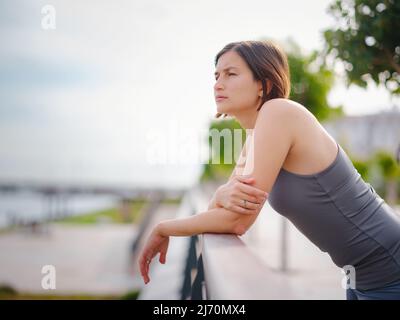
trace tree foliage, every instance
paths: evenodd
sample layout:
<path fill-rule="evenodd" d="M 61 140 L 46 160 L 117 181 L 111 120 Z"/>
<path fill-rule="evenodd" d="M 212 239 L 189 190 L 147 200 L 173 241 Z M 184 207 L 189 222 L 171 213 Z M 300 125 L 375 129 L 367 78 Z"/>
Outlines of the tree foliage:
<path fill-rule="evenodd" d="M 329 13 L 336 19 L 335 27 L 324 31 L 324 37 L 326 42 L 325 57 L 331 56 L 342 61 L 345 69 L 348 86 L 352 83 L 365 88 L 368 83 L 368 79 L 372 79 L 377 84 L 382 84 L 394 95 L 400 95 L 400 1 L 396 0 L 336 0 L 328 9 Z"/>
<path fill-rule="evenodd" d="M 343 108 L 340 106 L 333 107 L 329 105 L 327 98 L 330 90 L 332 89 L 334 82 L 334 74 L 320 58 L 320 52 L 314 51 L 310 54 L 304 54 L 298 45 L 293 40 L 288 40 L 286 44 L 286 50 L 290 70 L 291 86 L 291 92 L 289 98 L 301 104 L 309 110 L 320 121 L 343 115 Z"/>

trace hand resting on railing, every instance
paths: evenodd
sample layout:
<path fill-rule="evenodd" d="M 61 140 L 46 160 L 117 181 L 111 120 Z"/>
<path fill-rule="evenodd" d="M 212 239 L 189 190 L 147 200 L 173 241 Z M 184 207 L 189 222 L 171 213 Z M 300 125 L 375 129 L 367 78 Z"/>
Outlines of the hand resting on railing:
<path fill-rule="evenodd" d="M 189 236 L 207 233 L 229 234 L 242 235 L 248 230 L 257 217 L 259 211 L 254 214 L 241 214 L 222 208 L 214 208 L 185 218 L 166 220 L 162 221 L 155 226 L 147 240 L 141 253 L 138 261 L 141 274 L 146 285 L 150 281 L 149 274 L 149 268 L 151 261 L 156 255 L 160 254 L 159 261 L 165 264 L 169 241 L 169 236 Z"/>

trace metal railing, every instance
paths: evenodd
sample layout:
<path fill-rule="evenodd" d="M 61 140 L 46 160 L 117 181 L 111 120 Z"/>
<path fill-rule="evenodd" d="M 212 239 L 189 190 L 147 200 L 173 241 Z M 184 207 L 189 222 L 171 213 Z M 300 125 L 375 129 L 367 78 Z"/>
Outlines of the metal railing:
<path fill-rule="evenodd" d="M 145 293 L 140 295 L 138 299 L 162 298 L 160 299 L 205 300 L 210 299 L 214 300 L 227 299 L 231 300 L 242 299 L 278 299 L 284 296 L 290 299 L 290 291 L 286 290 L 288 286 L 286 273 L 280 272 L 287 270 L 287 227 L 283 221 L 280 248 L 282 252 L 280 270 L 274 271 L 265 264 L 262 259 L 252 252 L 247 245 L 239 236 L 228 234 L 205 234 L 184 238 L 186 250 L 177 251 L 171 242 L 169 250 L 174 250 L 174 258 L 182 262 L 182 265 L 175 264 L 171 266 L 165 265 L 157 267 L 159 273 L 153 276 L 153 285 L 144 288 Z M 207 210 L 208 197 L 198 185 L 185 195 L 180 212 L 181 217 L 195 214 Z M 165 291 L 165 278 L 167 274 L 171 278 L 173 274 L 177 283 L 163 298 L 159 293 Z M 167 268 L 175 269 L 167 272 Z"/>
<path fill-rule="evenodd" d="M 287 226 L 285 220 L 282 225 L 281 236 L 281 266 L 279 271 L 274 271 L 264 264 L 262 260 L 251 251 L 247 245 L 239 236 L 228 234 L 203 234 L 192 238 L 188 257 L 186 271 L 196 269 L 196 275 L 192 283 L 190 298 L 194 300 L 204 300 L 209 299 L 216 300 L 227 299 L 231 300 L 242 299 L 278 299 L 283 296 L 290 297 L 290 293 L 285 289 L 288 287 L 286 275 L 280 271 L 287 271 Z M 204 211 L 209 201 L 203 193 L 197 190 L 198 194 L 193 197 L 194 212 Z M 188 299 L 186 286 L 182 297 Z M 189 271 L 184 278 L 188 281 Z M 197 257 L 196 264 L 192 261 Z"/>

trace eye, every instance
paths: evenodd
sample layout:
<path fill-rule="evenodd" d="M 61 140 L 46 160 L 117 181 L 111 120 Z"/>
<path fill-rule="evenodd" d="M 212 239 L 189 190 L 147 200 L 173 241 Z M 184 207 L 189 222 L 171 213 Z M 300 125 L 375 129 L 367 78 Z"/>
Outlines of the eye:
<path fill-rule="evenodd" d="M 234 73 L 228 73 L 228 76 L 233 76 L 237 74 Z M 215 77 L 215 80 L 218 80 L 218 77 Z"/>

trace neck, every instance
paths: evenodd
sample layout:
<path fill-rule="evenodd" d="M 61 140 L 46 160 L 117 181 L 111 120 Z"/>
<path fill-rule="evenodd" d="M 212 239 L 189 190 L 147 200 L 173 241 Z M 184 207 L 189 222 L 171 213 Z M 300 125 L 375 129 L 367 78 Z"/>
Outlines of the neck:
<path fill-rule="evenodd" d="M 251 111 L 247 110 L 242 113 L 236 114 L 234 115 L 235 119 L 239 122 L 243 129 L 254 129 L 256 121 L 258 114 L 258 110 L 257 112 L 255 108 L 254 111 L 252 109 Z"/>

